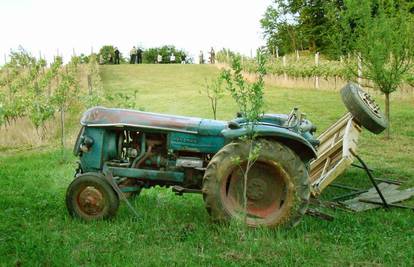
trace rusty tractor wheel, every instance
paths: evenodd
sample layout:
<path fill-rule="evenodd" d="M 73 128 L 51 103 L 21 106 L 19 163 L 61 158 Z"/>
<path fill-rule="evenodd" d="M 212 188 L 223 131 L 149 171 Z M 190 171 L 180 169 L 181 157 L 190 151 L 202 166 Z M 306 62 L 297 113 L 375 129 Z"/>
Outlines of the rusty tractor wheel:
<path fill-rule="evenodd" d="M 74 179 L 68 188 L 66 194 L 66 205 L 70 215 L 73 217 L 77 217 L 88 221 L 111 218 L 115 216 L 119 205 L 119 201 L 118 196 L 104 176 L 96 173 L 85 173 Z"/>
<path fill-rule="evenodd" d="M 296 225 L 307 210 L 310 194 L 308 174 L 305 165 L 298 156 L 289 148 L 278 142 L 263 139 L 255 141 L 261 146 L 258 158 L 248 173 L 246 194 L 247 200 L 247 211 L 245 211 L 244 182 L 244 173 L 250 149 L 249 143 L 240 141 L 228 144 L 219 151 L 210 162 L 204 175 L 202 192 L 206 208 L 214 221 L 225 222 L 234 219 L 245 222 L 252 227 L 266 226 L 271 227 L 283 226 L 292 227 Z"/>
<path fill-rule="evenodd" d="M 374 100 L 368 93 L 364 91 L 356 84 L 352 83 L 349 83 L 341 89 L 341 94 L 343 102 L 348 110 L 361 125 L 373 133 L 378 134 L 382 132 L 387 128 L 388 124 L 387 120 Z"/>

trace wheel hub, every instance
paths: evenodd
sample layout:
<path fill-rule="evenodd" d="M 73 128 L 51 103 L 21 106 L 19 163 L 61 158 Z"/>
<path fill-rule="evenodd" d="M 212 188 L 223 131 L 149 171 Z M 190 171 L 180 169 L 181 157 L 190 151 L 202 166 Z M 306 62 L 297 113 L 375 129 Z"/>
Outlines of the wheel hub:
<path fill-rule="evenodd" d="M 79 207 L 83 212 L 89 215 L 95 215 L 101 212 L 104 208 L 105 200 L 102 194 L 99 190 L 92 186 L 88 186 L 83 190 L 80 193 L 78 197 L 78 201 Z"/>
<path fill-rule="evenodd" d="M 252 178 L 254 179 L 249 179 L 247 185 L 247 197 L 251 200 L 259 200 L 263 198 L 266 192 L 267 185 L 265 181 L 259 178 Z"/>
<path fill-rule="evenodd" d="M 358 90 L 358 93 L 360 97 L 366 104 L 375 115 L 376 116 L 379 118 L 381 118 L 381 115 L 380 108 L 376 103 L 374 99 L 367 93 L 361 90 Z"/>

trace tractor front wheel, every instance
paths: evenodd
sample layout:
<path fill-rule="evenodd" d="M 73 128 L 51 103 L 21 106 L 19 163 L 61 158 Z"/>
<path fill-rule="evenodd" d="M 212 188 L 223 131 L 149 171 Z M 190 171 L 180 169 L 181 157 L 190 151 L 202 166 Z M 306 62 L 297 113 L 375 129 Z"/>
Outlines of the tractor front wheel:
<path fill-rule="evenodd" d="M 270 227 L 283 226 L 291 227 L 296 225 L 307 210 L 310 194 L 308 174 L 306 167 L 297 154 L 281 143 L 263 139 L 253 141 L 254 146 L 259 145 L 258 156 L 247 175 L 247 181 L 244 181 L 244 176 L 251 149 L 250 141 L 240 141 L 228 144 L 219 151 L 210 162 L 205 173 L 202 190 L 206 208 L 209 213 L 215 221 L 224 222 L 234 219 L 241 221 L 252 227 L 266 226 Z M 244 184 L 248 184 L 245 191 Z"/>
<path fill-rule="evenodd" d="M 104 176 L 96 173 L 85 173 L 77 177 L 68 187 L 66 195 L 66 204 L 69 214 L 73 217 L 77 217 L 88 221 L 111 218 L 115 216 L 119 205 L 119 199 L 116 193 L 111 186 L 108 181 L 106 181 Z"/>

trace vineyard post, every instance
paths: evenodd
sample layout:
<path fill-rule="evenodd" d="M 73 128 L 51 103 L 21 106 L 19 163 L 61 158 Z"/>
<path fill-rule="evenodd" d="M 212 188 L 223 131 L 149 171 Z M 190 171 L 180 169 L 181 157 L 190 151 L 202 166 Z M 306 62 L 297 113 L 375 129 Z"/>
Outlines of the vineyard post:
<path fill-rule="evenodd" d="M 286 82 L 288 78 L 287 75 L 286 71 L 285 71 L 287 63 L 286 56 L 285 54 L 282 58 L 282 62 L 284 70 L 284 79 Z"/>
<path fill-rule="evenodd" d="M 318 66 L 319 64 L 319 52 L 316 52 L 315 55 L 315 66 Z M 319 76 L 315 76 L 315 88 L 318 89 L 319 89 Z"/>
<path fill-rule="evenodd" d="M 276 47 L 276 58 L 279 58 L 279 49 L 280 48 Z"/>
<path fill-rule="evenodd" d="M 300 57 L 299 54 L 299 50 L 296 50 L 296 61 L 299 61 Z"/>
<path fill-rule="evenodd" d="M 92 79 L 91 74 L 89 74 L 87 75 L 88 89 L 89 95 L 92 95 Z"/>
<path fill-rule="evenodd" d="M 362 62 L 361 53 L 358 53 L 357 61 L 357 65 L 358 71 L 357 69 L 358 81 L 358 85 L 361 86 L 362 80 Z"/>

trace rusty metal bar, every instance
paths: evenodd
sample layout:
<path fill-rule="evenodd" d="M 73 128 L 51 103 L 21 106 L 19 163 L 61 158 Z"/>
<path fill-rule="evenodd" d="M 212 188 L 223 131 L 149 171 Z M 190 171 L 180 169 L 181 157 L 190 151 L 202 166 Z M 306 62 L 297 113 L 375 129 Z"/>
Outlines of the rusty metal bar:
<path fill-rule="evenodd" d="M 389 209 L 389 206 L 381 191 L 376 183 L 375 179 L 372 175 L 371 172 L 368 167 L 362 159 L 355 153 L 351 150 L 351 154 L 356 157 L 363 167 L 364 167 L 365 171 L 371 182 L 374 186 L 376 190 L 382 201 L 382 205 L 387 209 Z"/>

